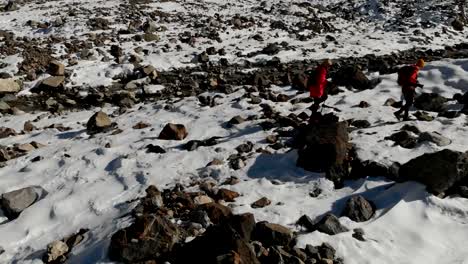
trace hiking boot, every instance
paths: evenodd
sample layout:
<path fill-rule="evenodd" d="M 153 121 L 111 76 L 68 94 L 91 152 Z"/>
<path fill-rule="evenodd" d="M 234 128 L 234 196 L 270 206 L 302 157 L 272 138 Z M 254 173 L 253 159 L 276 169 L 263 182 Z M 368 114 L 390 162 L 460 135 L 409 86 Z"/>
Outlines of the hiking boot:
<path fill-rule="evenodd" d="M 401 119 L 401 112 L 399 111 L 395 111 L 397 112 L 394 112 L 395 117 L 399 120 Z"/>

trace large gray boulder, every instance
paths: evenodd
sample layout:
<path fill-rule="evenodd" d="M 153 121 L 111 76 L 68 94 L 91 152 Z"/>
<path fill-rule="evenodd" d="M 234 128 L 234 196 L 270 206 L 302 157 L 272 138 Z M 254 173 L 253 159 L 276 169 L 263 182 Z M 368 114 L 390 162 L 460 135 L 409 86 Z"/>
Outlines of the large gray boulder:
<path fill-rule="evenodd" d="M 402 180 L 414 180 L 422 183 L 426 185 L 429 191 L 435 194 L 442 194 L 451 188 L 456 186 L 466 180 L 468 175 L 468 152 L 459 152 L 446 149 L 438 152 L 426 154 L 413 159 L 402 165 L 399 171 L 399 178 Z"/>
<path fill-rule="evenodd" d="M 33 204 L 47 195 L 47 193 L 42 187 L 38 186 L 32 186 L 28 187 L 5 193 L 1 195 L 1 207 L 5 215 L 8 219 L 12 220 L 18 217 L 20 213 Z"/>
<path fill-rule="evenodd" d="M 316 224 L 315 229 L 320 232 L 325 233 L 329 235 L 333 235 L 349 231 L 346 227 L 341 224 L 338 218 L 334 215 L 330 213 L 328 214 L 327 214 Z"/>
<path fill-rule="evenodd" d="M 447 98 L 443 97 L 436 93 L 423 93 L 415 99 L 415 104 L 414 102 L 415 107 L 421 110 L 427 111 L 438 112 L 443 112 L 447 110 L 446 102 L 448 101 Z"/>

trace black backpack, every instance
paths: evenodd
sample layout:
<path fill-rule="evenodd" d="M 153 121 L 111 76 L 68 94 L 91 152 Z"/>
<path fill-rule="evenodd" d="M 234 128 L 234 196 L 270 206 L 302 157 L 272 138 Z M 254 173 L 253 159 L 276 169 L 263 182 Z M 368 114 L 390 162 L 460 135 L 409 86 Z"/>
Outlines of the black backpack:
<path fill-rule="evenodd" d="M 398 71 L 398 76 L 397 83 L 400 85 L 404 85 L 408 81 L 412 74 L 414 69 L 414 66 L 410 65 L 408 65 L 401 67 Z"/>

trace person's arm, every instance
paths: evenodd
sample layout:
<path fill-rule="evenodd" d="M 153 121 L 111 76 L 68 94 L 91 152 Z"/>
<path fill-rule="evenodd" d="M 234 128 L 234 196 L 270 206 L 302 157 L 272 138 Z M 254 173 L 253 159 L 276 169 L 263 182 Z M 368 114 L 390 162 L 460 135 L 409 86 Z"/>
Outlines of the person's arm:
<path fill-rule="evenodd" d="M 411 86 L 413 86 L 422 88 L 424 85 L 420 84 L 418 80 L 418 77 L 419 69 L 415 67 L 411 75 L 410 79 L 408 83 Z"/>

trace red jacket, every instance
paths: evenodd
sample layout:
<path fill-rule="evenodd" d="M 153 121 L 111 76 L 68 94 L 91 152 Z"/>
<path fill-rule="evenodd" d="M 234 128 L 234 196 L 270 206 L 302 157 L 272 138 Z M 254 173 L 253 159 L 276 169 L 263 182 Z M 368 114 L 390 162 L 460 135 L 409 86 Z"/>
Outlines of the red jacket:
<path fill-rule="evenodd" d="M 320 98 L 323 96 L 325 89 L 327 85 L 327 68 L 321 65 L 317 67 L 315 72 L 315 76 L 311 76 L 308 78 L 314 78 L 309 87 L 308 86 L 310 93 L 310 97 L 316 98 Z"/>
<path fill-rule="evenodd" d="M 417 80 L 419 71 L 419 67 L 415 65 L 411 65 L 410 71 L 408 73 L 406 79 L 402 80 L 403 81 L 402 85 L 402 89 L 405 90 L 413 90 L 415 89 L 418 82 Z"/>

